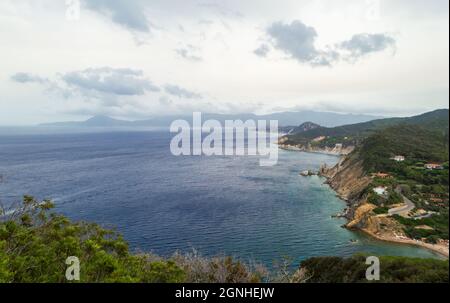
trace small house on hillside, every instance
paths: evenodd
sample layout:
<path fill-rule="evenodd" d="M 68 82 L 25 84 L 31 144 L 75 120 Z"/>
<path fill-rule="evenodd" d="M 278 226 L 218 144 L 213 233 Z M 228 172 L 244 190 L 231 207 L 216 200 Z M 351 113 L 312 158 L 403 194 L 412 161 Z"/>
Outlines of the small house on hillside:
<path fill-rule="evenodd" d="M 428 163 L 423 166 L 427 169 L 432 170 L 441 170 L 445 168 L 440 164 L 434 163 L 433 163 Z"/>
<path fill-rule="evenodd" d="M 429 201 L 435 203 L 443 203 L 444 201 L 443 199 L 439 198 L 430 198 Z"/>
<path fill-rule="evenodd" d="M 379 195 L 385 195 L 387 191 L 387 187 L 381 186 L 377 186 L 379 187 L 376 187 L 372 190 Z"/>
<path fill-rule="evenodd" d="M 326 137 L 324 136 L 320 136 L 315 138 L 311 141 L 316 142 L 320 142 L 326 139 Z"/>
<path fill-rule="evenodd" d="M 405 156 L 399 155 L 397 155 L 391 158 L 391 159 L 398 162 L 404 162 L 405 160 Z"/>
<path fill-rule="evenodd" d="M 372 174 L 372 177 L 375 177 L 383 179 L 387 179 L 393 177 L 390 174 L 386 173 L 379 172 L 377 173 Z"/>

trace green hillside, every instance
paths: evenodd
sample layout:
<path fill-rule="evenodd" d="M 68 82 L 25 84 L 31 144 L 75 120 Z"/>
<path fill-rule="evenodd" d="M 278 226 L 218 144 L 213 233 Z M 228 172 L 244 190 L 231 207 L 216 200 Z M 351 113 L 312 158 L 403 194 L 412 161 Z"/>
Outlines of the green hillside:
<path fill-rule="evenodd" d="M 415 120 L 422 125 L 407 125 L 403 124 L 383 129 L 368 137 L 356 151 L 363 160 L 364 169 L 368 173 L 383 172 L 392 175 L 389 180 L 375 180 L 373 186 L 380 185 L 389 186 L 392 192 L 400 186 L 403 192 L 416 206 L 416 210 L 421 209 L 427 212 L 426 218 L 406 218 L 395 216 L 396 220 L 404 226 L 404 231 L 410 238 L 419 239 L 426 239 L 427 242 L 434 243 L 441 239 L 449 240 L 449 226 L 448 222 L 449 210 L 449 174 L 448 115 L 446 119 L 426 120 L 421 119 Z M 425 169 L 426 163 L 435 163 L 441 165 L 440 169 Z M 371 193 L 370 201 L 374 204 L 381 205 L 379 197 Z M 396 155 L 403 155 L 406 161 L 398 162 L 390 158 Z M 428 229 L 421 229 L 420 226 L 427 226 Z"/>
<path fill-rule="evenodd" d="M 445 261 L 411 258 L 382 256 L 379 263 L 383 265 L 380 274 L 380 283 L 448 283 L 448 276 L 449 264 Z M 366 256 L 361 255 L 357 255 L 349 258 L 331 257 L 324 257 L 312 258 L 304 261 L 301 265 L 304 269 L 308 278 L 307 283 L 367 283 L 366 274 L 367 265 L 365 265 Z"/>
<path fill-rule="evenodd" d="M 312 143 L 323 147 L 327 146 L 332 147 L 337 143 L 341 143 L 345 146 L 353 145 L 356 146 L 361 144 L 363 140 L 378 131 L 397 125 L 414 126 L 418 125 L 434 129 L 439 129 L 448 134 L 448 117 L 449 113 L 448 109 L 443 109 L 408 118 L 392 118 L 375 120 L 368 122 L 342 126 L 331 128 L 322 127 L 313 129 L 309 131 L 305 132 L 296 133 L 286 136 L 287 139 L 286 144 L 295 145 L 307 145 L 315 138 L 323 136 L 327 138 L 318 143 Z"/>
<path fill-rule="evenodd" d="M 449 208 L 449 124 L 448 111 L 436 111 L 423 115 L 410 118 L 396 125 L 380 129 L 363 139 L 354 152 L 358 161 L 362 160 L 364 169 L 367 175 L 380 172 L 388 175 L 388 179 L 375 177 L 366 191 L 369 202 L 380 207 L 375 210 L 376 214 L 387 213 L 389 205 L 400 203 L 402 199 L 396 192 L 400 187 L 403 194 L 414 203 L 415 207 L 408 218 L 397 216 L 393 216 L 403 227 L 405 234 L 411 238 L 422 240 L 431 243 L 437 243 L 440 239 L 449 240 L 448 224 Z M 371 189 L 378 186 L 388 187 L 389 197 L 383 197 L 374 193 Z M 439 169 L 426 169 L 426 163 L 433 163 L 439 165 Z M 392 158 L 397 155 L 404 157 L 404 161 L 395 162 Z"/>
<path fill-rule="evenodd" d="M 408 118 L 397 118 L 385 119 L 333 128 L 326 128 L 322 127 L 286 136 L 287 140 L 283 144 L 322 147 L 333 147 L 339 143 L 345 146 L 356 146 L 349 160 L 353 163 L 362 163 L 365 174 L 369 176 L 374 175 L 370 185 L 363 192 L 368 202 L 378 207 L 374 210 L 374 214 L 387 214 L 390 206 L 404 202 L 398 189 L 414 204 L 415 208 L 409 213 L 409 217 L 392 216 L 403 226 L 405 234 L 411 238 L 433 243 L 449 239 L 448 219 L 449 211 L 449 115 L 448 109 L 443 109 Z M 372 189 L 379 186 L 386 187 L 388 195 L 377 195 Z M 439 168 L 429 169 L 425 166 L 430 163 L 436 164 Z M 393 161 L 394 156 L 403 156 L 405 161 Z"/>
<path fill-rule="evenodd" d="M 433 126 L 403 125 L 393 126 L 377 132 L 365 139 L 360 149 L 360 153 L 364 160 L 364 164 L 367 171 L 371 172 L 382 171 L 396 171 L 400 164 L 389 159 L 396 155 L 401 155 L 405 156 L 408 162 L 435 162 L 442 163 L 448 161 L 448 123 L 446 131 L 440 126 L 436 128 Z"/>

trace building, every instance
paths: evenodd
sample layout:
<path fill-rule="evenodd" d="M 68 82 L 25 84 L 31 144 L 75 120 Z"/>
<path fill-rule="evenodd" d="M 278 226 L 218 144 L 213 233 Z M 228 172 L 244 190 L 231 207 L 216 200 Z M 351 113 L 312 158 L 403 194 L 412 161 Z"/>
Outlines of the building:
<path fill-rule="evenodd" d="M 379 173 L 372 174 L 372 177 L 378 177 L 376 178 L 386 179 L 391 178 L 391 175 L 387 173 L 383 173 L 379 172 Z"/>
<path fill-rule="evenodd" d="M 423 166 L 427 169 L 432 170 L 442 170 L 443 168 L 444 167 L 440 164 L 434 163 L 428 163 Z"/>
<path fill-rule="evenodd" d="M 398 162 L 403 162 L 405 161 L 405 157 L 401 155 L 397 155 L 391 158 L 391 159 Z"/>
<path fill-rule="evenodd" d="M 386 194 L 387 189 L 388 188 L 383 186 L 380 186 L 376 187 L 372 190 L 379 195 L 383 195 Z"/>
<path fill-rule="evenodd" d="M 315 138 L 311 141 L 316 142 L 320 142 L 326 139 L 326 137 L 324 136 L 320 136 Z"/>
<path fill-rule="evenodd" d="M 440 198 L 430 198 L 429 201 L 435 203 L 440 203 L 444 202 L 444 200 Z"/>

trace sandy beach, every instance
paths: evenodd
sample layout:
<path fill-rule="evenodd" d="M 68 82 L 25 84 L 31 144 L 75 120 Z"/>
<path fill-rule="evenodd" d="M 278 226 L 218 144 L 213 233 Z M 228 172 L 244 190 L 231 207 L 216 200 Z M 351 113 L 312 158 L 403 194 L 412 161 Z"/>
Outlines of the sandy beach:
<path fill-rule="evenodd" d="M 384 235 L 376 234 L 365 229 L 360 229 L 365 233 L 379 240 L 388 242 L 397 243 L 408 245 L 412 245 L 422 247 L 430 250 L 439 254 L 443 256 L 447 259 L 449 258 L 449 247 L 443 244 L 432 244 L 424 242 L 419 240 L 415 240 L 407 238 L 401 238 L 389 235 Z"/>

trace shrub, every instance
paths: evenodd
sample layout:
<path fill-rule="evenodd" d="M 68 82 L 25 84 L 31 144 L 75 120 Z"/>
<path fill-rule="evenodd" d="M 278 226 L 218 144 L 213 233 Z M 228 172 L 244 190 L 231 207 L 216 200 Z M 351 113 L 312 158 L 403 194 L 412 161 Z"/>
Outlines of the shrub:
<path fill-rule="evenodd" d="M 22 206 L 11 215 L 0 223 L 0 282 L 66 282 L 65 274 L 66 268 L 65 259 L 70 256 L 75 256 L 79 258 L 81 270 L 81 282 L 183 282 L 185 277 L 184 272 L 172 261 L 148 262 L 145 256 L 136 256 L 129 253 L 127 244 L 121 236 L 112 231 L 104 229 L 95 224 L 82 223 L 73 223 L 63 216 L 48 212 L 54 205 L 49 201 L 39 202 L 31 197 L 24 197 Z"/>
<path fill-rule="evenodd" d="M 380 256 L 380 281 L 373 281 L 384 283 L 449 283 L 449 265 L 448 261 L 413 258 Z M 301 263 L 301 267 L 310 274 L 310 279 L 306 282 L 313 283 L 364 283 L 369 282 L 365 276 L 367 265 L 365 264 L 366 258 L 364 255 L 357 255 L 349 258 L 327 257 L 311 258 Z"/>

